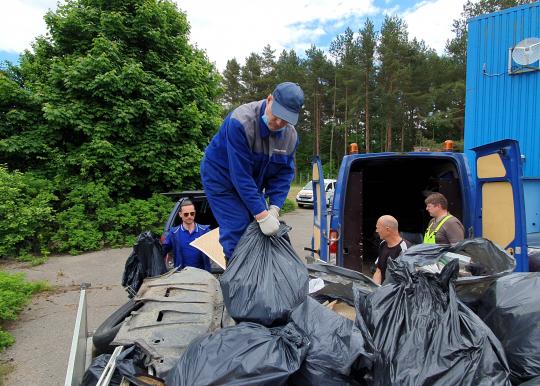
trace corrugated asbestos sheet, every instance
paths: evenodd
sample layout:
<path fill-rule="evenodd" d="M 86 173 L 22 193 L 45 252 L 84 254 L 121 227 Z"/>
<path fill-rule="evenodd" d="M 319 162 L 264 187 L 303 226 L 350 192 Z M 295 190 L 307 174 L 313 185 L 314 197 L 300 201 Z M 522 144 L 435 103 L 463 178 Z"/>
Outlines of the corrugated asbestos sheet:
<path fill-rule="evenodd" d="M 468 25 L 465 125 L 465 149 L 470 148 L 505 138 L 515 139 L 519 141 L 521 152 L 525 157 L 523 165 L 524 176 L 540 178 L 540 70 L 509 75 L 509 49 L 526 38 L 540 38 L 540 1 L 532 4 L 517 7 L 471 19 Z M 510 64 L 516 69 L 520 69 L 513 60 Z M 540 62 L 534 62 L 533 67 L 540 68 Z"/>

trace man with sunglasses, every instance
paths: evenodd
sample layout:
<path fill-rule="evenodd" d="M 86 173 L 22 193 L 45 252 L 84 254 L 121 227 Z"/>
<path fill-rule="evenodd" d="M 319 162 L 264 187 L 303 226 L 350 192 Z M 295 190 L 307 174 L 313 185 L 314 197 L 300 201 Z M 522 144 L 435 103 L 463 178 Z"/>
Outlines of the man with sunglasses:
<path fill-rule="evenodd" d="M 209 258 L 199 250 L 190 245 L 192 241 L 210 231 L 208 225 L 201 225 L 195 222 L 195 216 L 196 212 L 193 203 L 186 199 L 181 205 L 180 210 L 178 214 L 182 221 L 180 225 L 171 229 L 162 245 L 164 258 L 168 252 L 172 250 L 174 255 L 174 267 L 180 267 L 181 269 L 188 266 L 211 271 L 211 266 Z"/>
<path fill-rule="evenodd" d="M 206 149 L 204 158 L 201 162 L 201 178 L 208 201 L 220 228 L 220 241 L 227 261 L 231 258 L 237 243 L 254 218 L 258 223 L 262 232 L 268 236 L 276 234 L 279 228 L 278 215 L 290 189 L 295 170 L 294 156 L 298 143 L 297 133 L 294 127 L 298 120 L 304 101 L 304 93 L 298 84 L 285 82 L 278 85 L 267 98 L 239 106 L 228 115 Z M 267 208 L 266 197 L 270 203 Z"/>

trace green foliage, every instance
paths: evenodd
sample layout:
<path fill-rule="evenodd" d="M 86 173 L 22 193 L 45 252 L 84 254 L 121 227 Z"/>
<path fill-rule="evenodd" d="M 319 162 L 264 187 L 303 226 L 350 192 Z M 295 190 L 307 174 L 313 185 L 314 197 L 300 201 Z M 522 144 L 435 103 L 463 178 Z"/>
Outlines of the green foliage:
<path fill-rule="evenodd" d="M 297 208 L 296 203 L 292 200 L 288 198 L 287 198 L 284 203 L 280 211 L 280 214 L 283 214 L 291 212 Z"/>
<path fill-rule="evenodd" d="M 2 194 L 2 200 L 0 200 L 0 258 L 30 252 L 40 252 L 40 248 L 47 249 L 46 242 L 52 232 L 55 212 L 53 206 L 57 199 L 53 192 L 52 184 L 48 181 L 38 177 L 31 173 L 9 172 L 4 166 L 0 166 L 0 190 Z"/>
<path fill-rule="evenodd" d="M 0 323 L 10 320 L 15 320 L 24 307 L 29 301 L 32 295 L 38 292 L 49 289 L 49 285 L 45 282 L 26 282 L 24 274 L 20 273 L 16 274 L 9 274 L 0 270 Z M 13 343 L 14 339 L 9 333 L 0 330 L 0 351 Z"/>
<path fill-rule="evenodd" d="M 32 52 L 27 51 L 20 57 L 20 64 L 0 71 L 0 159 L 6 164 L 0 171 L 0 187 L 6 198 L 0 205 L 0 257 L 14 255 L 33 264 L 40 262 L 33 255 L 67 251 L 75 253 L 111 246 L 131 244 L 139 232 L 146 229 L 159 230 L 172 204 L 168 200 L 154 194 L 165 191 L 200 188 L 199 163 L 206 145 L 220 123 L 221 106 L 217 104 L 221 91 L 219 74 L 203 52 L 189 43 L 189 25 L 186 17 L 171 0 L 146 0 L 105 1 L 100 0 L 67 0 L 45 15 L 48 33 L 35 40 Z"/>
<path fill-rule="evenodd" d="M 356 141 L 360 151 L 370 152 L 385 151 L 411 151 L 421 137 L 439 145 L 446 139 L 453 139 L 457 150 L 464 137 L 466 44 L 468 18 L 530 2 L 535 0 L 483 0 L 467 2 L 459 19 L 454 22 L 455 37 L 448 42 L 445 55 L 439 55 L 422 41 L 410 38 L 405 20 L 387 15 L 378 31 L 368 18 L 357 32 L 348 27 L 330 42 L 328 53 L 312 45 L 303 55 L 298 55 L 294 50 L 281 52 L 277 61 L 273 61 L 273 52 L 268 45 L 259 53 L 251 53 L 243 65 L 234 60 L 225 72 L 227 86 L 225 93 L 225 100 L 234 99 L 238 103 L 264 97 L 263 77 L 274 82 L 293 81 L 299 83 L 305 92 L 305 103 L 302 116 L 296 126 L 300 139 L 296 155 L 297 181 L 312 173 L 310 164 L 313 153 L 318 155 L 333 176 L 346 152 L 347 145 Z"/>
<path fill-rule="evenodd" d="M 63 193 L 88 182 L 101 183 L 109 188 L 112 198 L 147 197 L 154 192 L 176 189 L 178 185 L 186 189 L 199 186 L 199 162 L 206 144 L 219 124 L 221 109 L 215 102 L 220 94 L 219 75 L 202 51 L 190 46 L 188 39 L 189 26 L 184 14 L 170 1 L 144 0 L 129 0 L 122 2 L 103 2 L 99 0 L 70 0 L 45 16 L 49 36 L 36 38 L 33 53 L 27 51 L 21 56 L 20 67 L 12 69 L 0 77 L 0 143 L 0 154 L 12 171 L 15 165 L 22 171 L 38 170 L 60 185 L 59 190 Z M 34 162 L 37 155 L 42 162 Z"/>
<path fill-rule="evenodd" d="M 133 244 L 138 234 L 145 230 L 151 230 L 159 234 L 173 205 L 171 201 L 163 196 L 156 194 L 147 200 L 135 199 L 130 199 L 124 202 L 114 203 L 109 194 L 109 189 L 101 184 L 90 183 L 80 186 L 71 192 L 64 202 L 66 209 L 58 213 L 57 218 L 59 229 L 52 238 L 55 251 L 67 251 L 72 254 L 101 248 L 106 245 L 111 246 L 123 246 Z"/>

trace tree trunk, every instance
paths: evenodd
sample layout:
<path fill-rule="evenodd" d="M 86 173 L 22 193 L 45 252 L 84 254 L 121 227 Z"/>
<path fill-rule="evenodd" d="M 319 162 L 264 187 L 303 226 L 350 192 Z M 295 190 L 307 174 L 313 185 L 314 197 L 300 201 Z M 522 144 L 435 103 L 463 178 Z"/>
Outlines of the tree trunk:
<path fill-rule="evenodd" d="M 368 71 L 366 71 L 365 84 L 365 152 L 368 153 L 370 152 L 370 136 L 369 115 L 369 82 Z"/>
<path fill-rule="evenodd" d="M 344 155 L 347 155 L 347 151 L 348 131 L 348 89 L 346 86 L 345 91 L 346 91 L 345 100 L 345 113 L 344 132 Z"/>
<path fill-rule="evenodd" d="M 386 149 L 384 149 L 388 152 L 392 151 L 392 118 L 389 114 L 389 116 L 387 116 L 386 125 Z"/>

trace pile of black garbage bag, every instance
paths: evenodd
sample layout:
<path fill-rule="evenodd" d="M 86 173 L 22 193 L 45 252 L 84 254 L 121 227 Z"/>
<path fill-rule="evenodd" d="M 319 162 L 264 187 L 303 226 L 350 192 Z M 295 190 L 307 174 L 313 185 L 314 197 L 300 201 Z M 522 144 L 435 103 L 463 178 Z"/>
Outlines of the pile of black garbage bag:
<path fill-rule="evenodd" d="M 236 248 L 229 266 L 220 280 L 225 304 L 230 314 L 238 324 L 200 337 L 191 343 L 177 365 L 169 374 L 166 380 L 167 385 L 336 385 L 354 385 L 363 384 L 362 378 L 370 369 L 373 354 L 369 334 L 357 328 L 353 322 L 335 313 L 308 297 L 308 273 L 306 267 L 285 237 L 290 228 L 282 223 L 277 236 L 267 237 L 261 232 L 257 224 L 253 223 L 248 228 Z M 357 373 L 359 381 L 352 378 Z"/>
<path fill-rule="evenodd" d="M 489 240 L 480 238 L 464 240 L 452 246 L 447 245 L 427 244 L 414 245 L 399 256 L 397 260 L 406 264 L 412 272 L 440 261 L 444 260 L 448 261 L 447 255 L 464 256 L 471 260 L 466 266 L 469 276 L 458 276 L 454 281 L 455 288 L 459 298 L 474 310 L 491 284 L 498 278 L 509 274 L 514 271 L 516 264 L 514 258 L 501 248 Z M 392 282 L 392 277 L 387 275 L 386 282 Z M 460 272 L 462 267 L 460 261 Z"/>
<path fill-rule="evenodd" d="M 165 262 L 162 256 L 162 248 L 159 239 L 149 231 L 145 231 L 139 235 L 131 253 L 126 262 L 122 280 L 122 286 L 126 288 L 130 298 L 134 296 L 140 288 L 145 278 L 149 277 L 158 276 L 165 273 L 167 269 Z"/>
<path fill-rule="evenodd" d="M 418 385 L 531 385 L 540 380 L 540 303 L 536 300 L 540 285 L 540 274 L 512 274 L 515 264 L 512 257 L 495 245 L 484 239 L 467 240 L 452 247 L 423 245 L 411 248 L 388 266 L 387 279 L 383 286 L 347 285 L 326 283 L 324 289 L 308 295 L 309 276 L 305 265 L 294 251 L 286 237 L 289 227 L 283 224 L 276 236 L 266 237 L 255 222 L 248 227 L 239 243 L 228 267 L 220 280 L 225 306 L 237 324 L 194 339 L 165 380 L 166 385 Z M 352 321 L 336 313 L 320 303 L 329 297 L 354 304 L 356 319 Z M 460 278 L 461 260 L 448 258 L 448 251 L 470 257 L 474 271 L 470 276 Z M 421 268 L 439 261 L 442 256 L 445 260 L 444 267 L 435 273 Z"/>
<path fill-rule="evenodd" d="M 390 263 L 388 274 L 393 280 L 357 303 L 357 325 L 365 324 L 371 334 L 377 355 L 373 367 L 372 381 L 374 385 L 510 385 L 509 376 L 510 372 L 502 345 L 482 320 L 457 298 L 454 285 L 459 267 L 458 261 L 454 260 L 447 265 L 440 274 L 435 274 L 412 270 L 402 262 Z"/>

